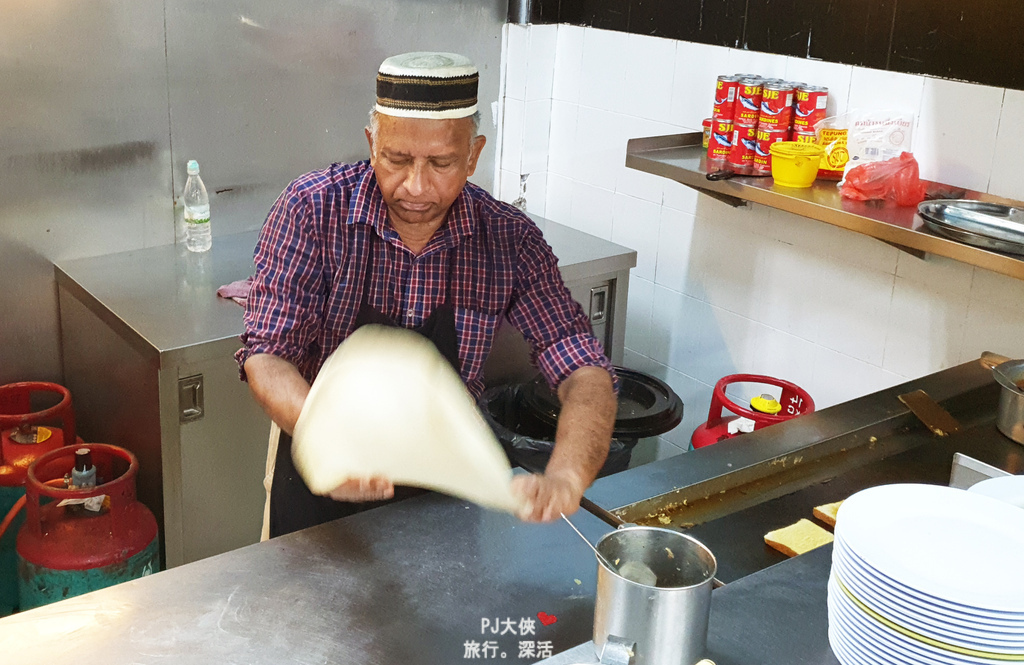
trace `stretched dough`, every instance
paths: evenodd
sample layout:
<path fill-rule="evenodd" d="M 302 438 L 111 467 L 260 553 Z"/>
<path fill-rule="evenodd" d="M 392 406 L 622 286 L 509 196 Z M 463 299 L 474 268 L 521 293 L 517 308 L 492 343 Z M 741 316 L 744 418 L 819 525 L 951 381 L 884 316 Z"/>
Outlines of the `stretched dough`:
<path fill-rule="evenodd" d="M 515 512 L 517 502 L 510 490 L 512 472 L 506 456 L 458 375 L 427 338 L 405 329 L 373 325 L 359 328 L 328 358 L 312 386 L 295 427 L 292 451 L 294 464 L 313 493 L 325 495 L 348 479 L 375 476 L 386 477 L 396 484 L 423 487 L 456 496 L 496 510 Z"/>

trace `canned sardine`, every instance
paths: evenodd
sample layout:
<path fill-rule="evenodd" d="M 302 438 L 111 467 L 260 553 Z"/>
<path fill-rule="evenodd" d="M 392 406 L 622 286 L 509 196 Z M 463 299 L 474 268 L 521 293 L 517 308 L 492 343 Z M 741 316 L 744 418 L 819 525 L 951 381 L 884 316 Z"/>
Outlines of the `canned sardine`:
<path fill-rule="evenodd" d="M 733 119 L 734 115 L 739 79 L 734 76 L 722 75 L 717 78 L 715 97 L 713 111 L 713 117 L 720 119 Z"/>
<path fill-rule="evenodd" d="M 792 123 L 795 129 L 813 129 L 815 125 L 826 117 L 826 111 L 828 95 L 828 88 L 820 86 L 805 86 L 796 90 L 795 116 Z"/>
<path fill-rule="evenodd" d="M 756 125 L 759 119 L 763 92 L 761 79 L 757 78 L 740 79 L 734 120 L 739 123 Z"/>
<path fill-rule="evenodd" d="M 791 124 L 793 113 L 794 89 L 784 82 L 764 84 L 759 121 L 759 126 L 771 130 L 788 130 Z"/>
<path fill-rule="evenodd" d="M 710 171 L 711 165 L 720 165 L 724 163 L 729 155 L 732 146 L 733 120 L 713 119 L 708 149 L 707 158 Z"/>

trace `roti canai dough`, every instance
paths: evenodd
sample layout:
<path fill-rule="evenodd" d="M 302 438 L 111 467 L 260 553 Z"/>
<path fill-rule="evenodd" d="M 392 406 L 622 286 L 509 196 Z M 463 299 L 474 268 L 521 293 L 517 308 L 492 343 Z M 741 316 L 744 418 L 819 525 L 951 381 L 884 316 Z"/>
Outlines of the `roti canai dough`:
<path fill-rule="evenodd" d="M 397 485 L 417 486 L 456 496 L 492 509 L 515 513 L 517 502 L 510 489 L 512 470 L 502 449 L 458 375 L 430 341 L 413 331 L 370 324 L 354 331 L 325 362 L 307 396 L 294 431 L 292 450 L 294 463 L 311 491 L 324 496 L 348 479 L 383 476 Z"/>

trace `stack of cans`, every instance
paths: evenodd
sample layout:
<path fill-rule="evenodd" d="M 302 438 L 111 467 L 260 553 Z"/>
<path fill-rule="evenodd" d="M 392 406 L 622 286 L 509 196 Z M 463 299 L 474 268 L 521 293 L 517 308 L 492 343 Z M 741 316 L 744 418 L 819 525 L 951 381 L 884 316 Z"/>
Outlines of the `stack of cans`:
<path fill-rule="evenodd" d="M 769 175 L 771 171 L 771 143 L 793 139 L 813 143 L 816 139 L 814 125 L 825 118 L 828 92 L 827 88 L 779 79 L 766 79 L 750 73 L 718 76 L 712 117 L 704 121 L 708 152 L 707 157 L 707 171 L 725 168 L 741 175 Z"/>

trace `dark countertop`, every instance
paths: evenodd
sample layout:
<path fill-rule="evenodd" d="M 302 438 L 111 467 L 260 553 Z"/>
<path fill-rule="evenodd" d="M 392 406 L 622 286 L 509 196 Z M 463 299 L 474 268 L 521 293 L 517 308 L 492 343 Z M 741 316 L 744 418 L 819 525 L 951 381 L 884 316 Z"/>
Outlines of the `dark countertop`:
<path fill-rule="evenodd" d="M 466 642 L 494 643 L 506 662 L 534 662 L 544 656 L 517 659 L 520 638 L 550 643 L 551 655 L 569 650 L 591 639 L 596 573 L 594 555 L 565 524 L 529 525 L 446 496 L 430 494 L 0 620 L 0 648 L 5 665 L 71 659 L 81 663 L 355 663 L 370 665 L 464 662 Z M 906 480 L 942 482 L 952 452 L 963 452 L 1012 472 L 1024 471 L 1024 449 L 998 434 L 991 425 L 997 388 L 976 363 L 967 364 L 722 444 L 601 479 L 587 495 L 604 506 L 636 510 L 692 492 L 742 496 L 742 483 L 761 474 L 808 469 L 810 481 L 793 491 L 786 486 L 725 506 L 725 513 L 698 527 L 733 581 L 715 592 L 710 647 L 718 665 L 789 665 L 796 663 L 831 665 L 821 596 L 827 572 L 816 552 L 769 568 L 761 538 L 769 524 L 809 510 L 834 477 L 868 479 L 872 483 Z M 895 393 L 919 386 L 946 404 L 967 430 L 946 440 L 932 437 L 895 398 Z M 541 611 L 558 619 L 528 636 L 492 633 L 482 625 L 536 618 Z M 592 542 L 609 528 L 582 510 L 572 519 Z M 810 460 L 817 455 L 827 463 L 820 471 Z M 773 576 L 786 574 L 792 581 L 781 583 Z"/>
<path fill-rule="evenodd" d="M 177 665 L 319 663 L 374 665 L 462 662 L 465 641 L 494 641 L 510 655 L 505 662 L 533 662 L 537 658 L 518 661 L 518 636 L 481 633 L 482 620 L 535 619 L 540 611 L 557 617 L 557 622 L 546 627 L 537 622 L 532 640 L 550 641 L 553 654 L 590 639 L 596 578 L 594 555 L 565 524 L 530 525 L 443 495 L 430 494 L 200 561 L 0 620 L 0 654 L 5 665 L 68 661 L 105 664 L 171 662 Z M 608 527 L 582 511 L 572 519 L 591 540 L 601 536 Z"/>

